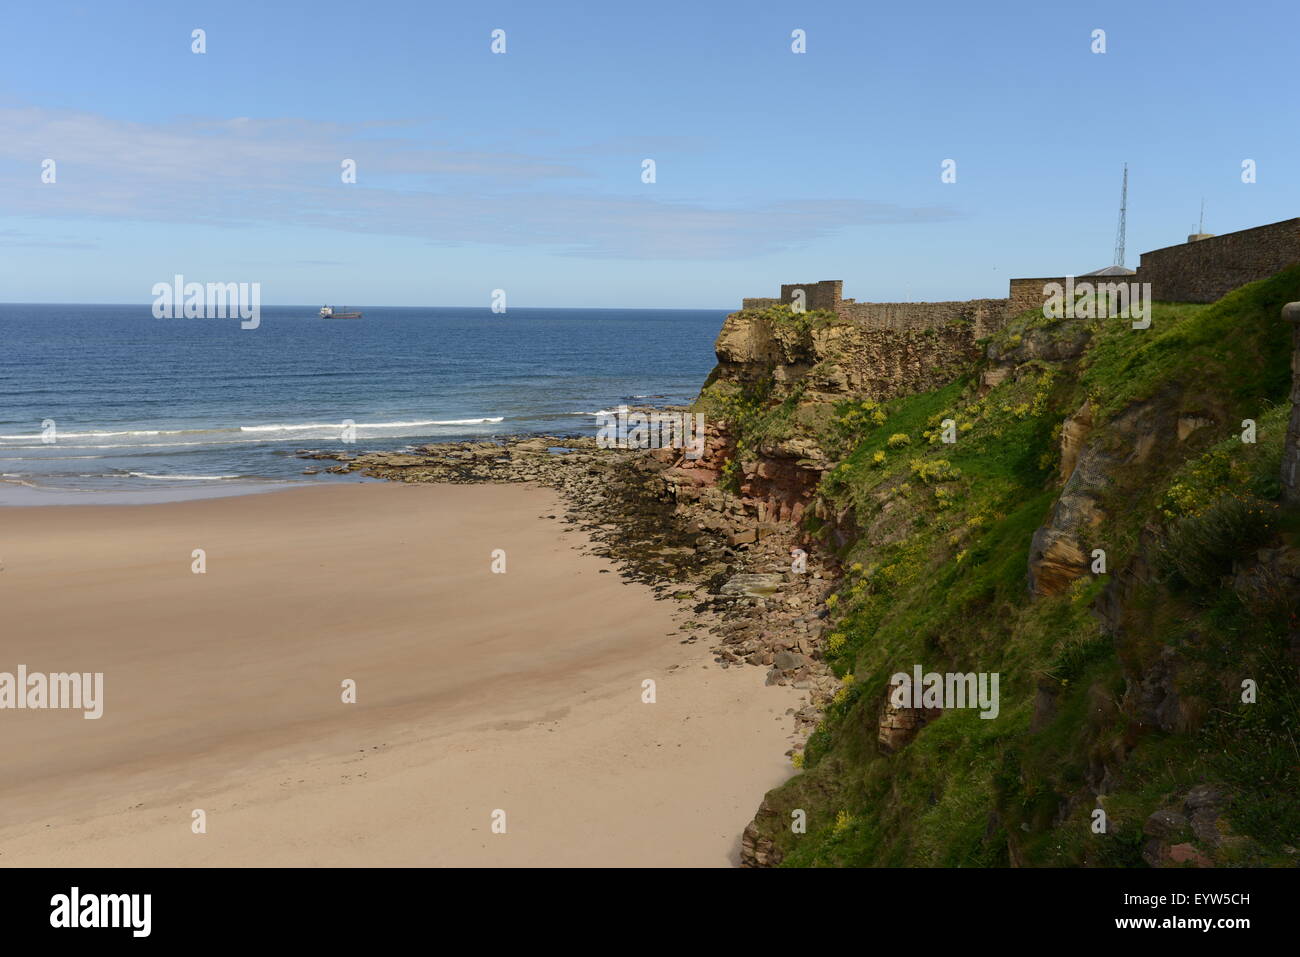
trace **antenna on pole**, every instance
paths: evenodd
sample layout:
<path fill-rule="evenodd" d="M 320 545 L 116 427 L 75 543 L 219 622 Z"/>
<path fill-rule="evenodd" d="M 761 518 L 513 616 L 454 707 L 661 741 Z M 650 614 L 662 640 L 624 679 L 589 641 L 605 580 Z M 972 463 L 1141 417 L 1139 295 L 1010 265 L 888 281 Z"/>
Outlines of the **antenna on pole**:
<path fill-rule="evenodd" d="M 1124 267 L 1125 263 L 1126 219 L 1127 187 L 1127 165 L 1125 162 L 1123 170 L 1123 178 L 1120 209 L 1114 258 L 1114 265 Z"/>
<path fill-rule="evenodd" d="M 1203 196 L 1201 199 L 1201 209 L 1200 220 L 1197 227 L 1197 232 L 1188 236 L 1188 242 L 1190 243 L 1212 238 L 1213 234 L 1204 233 L 1204 221 L 1205 201 Z"/>

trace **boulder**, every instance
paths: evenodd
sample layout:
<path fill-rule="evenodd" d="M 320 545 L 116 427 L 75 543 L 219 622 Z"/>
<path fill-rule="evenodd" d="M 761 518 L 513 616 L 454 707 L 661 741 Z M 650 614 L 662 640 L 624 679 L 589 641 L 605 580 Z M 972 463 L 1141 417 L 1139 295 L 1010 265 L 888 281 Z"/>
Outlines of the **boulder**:
<path fill-rule="evenodd" d="M 721 588 L 719 594 L 726 596 L 765 597 L 776 593 L 781 587 L 783 583 L 783 575 L 771 573 L 763 574 L 740 574 L 732 576 Z"/>
<path fill-rule="evenodd" d="M 797 669 L 809 664 L 809 659 L 802 654 L 786 651 L 781 651 L 775 655 L 772 663 L 774 667 L 782 671 L 789 671 Z"/>
<path fill-rule="evenodd" d="M 1149 837 L 1160 840 L 1178 836 L 1188 825 L 1188 819 L 1177 812 L 1165 809 L 1154 811 L 1144 823 L 1143 833 Z"/>

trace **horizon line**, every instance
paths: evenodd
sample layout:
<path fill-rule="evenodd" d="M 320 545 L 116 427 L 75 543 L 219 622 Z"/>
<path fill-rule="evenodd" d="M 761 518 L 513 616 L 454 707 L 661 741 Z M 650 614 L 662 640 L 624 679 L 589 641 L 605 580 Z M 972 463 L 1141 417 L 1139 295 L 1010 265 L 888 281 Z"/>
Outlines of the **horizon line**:
<path fill-rule="evenodd" d="M 697 311 L 736 310 L 730 307 L 634 306 L 524 306 L 512 305 L 503 314 L 508 314 L 510 310 L 527 309 L 579 310 L 607 310 L 612 309 L 658 311 Z M 151 309 L 154 302 L 116 302 L 106 301 L 94 302 L 72 301 L 0 301 L 0 306 L 32 306 L 36 305 L 83 306 L 138 306 Z M 373 308 L 432 309 L 480 309 L 491 310 L 491 305 L 433 305 L 429 304 L 409 305 L 367 305 L 363 303 L 357 309 Z M 303 308 L 320 309 L 320 304 L 304 303 L 261 303 L 260 308 Z M 349 309 L 354 307 L 349 303 Z"/>

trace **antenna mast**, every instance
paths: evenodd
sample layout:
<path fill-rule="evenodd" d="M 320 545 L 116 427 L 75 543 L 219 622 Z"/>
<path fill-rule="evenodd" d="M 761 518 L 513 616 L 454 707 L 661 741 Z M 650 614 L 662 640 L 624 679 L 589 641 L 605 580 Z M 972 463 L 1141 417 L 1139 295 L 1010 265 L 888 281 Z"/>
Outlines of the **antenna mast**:
<path fill-rule="evenodd" d="M 1122 191 L 1114 259 L 1114 265 L 1124 267 L 1125 263 L 1126 219 L 1127 187 L 1127 163 L 1124 164 Z"/>

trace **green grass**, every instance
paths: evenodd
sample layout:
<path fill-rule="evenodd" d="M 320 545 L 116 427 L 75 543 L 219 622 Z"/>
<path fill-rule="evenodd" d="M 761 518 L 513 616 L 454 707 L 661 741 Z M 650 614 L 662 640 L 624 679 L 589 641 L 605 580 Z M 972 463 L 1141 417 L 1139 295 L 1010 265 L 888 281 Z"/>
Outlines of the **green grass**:
<path fill-rule="evenodd" d="M 1212 305 L 1155 303 L 1150 329 L 1133 331 L 1123 320 L 1096 320 L 1092 325 L 1099 331 L 1081 379 L 1104 421 L 1132 402 L 1152 397 L 1160 386 L 1173 381 L 1197 381 L 1201 391 L 1220 397 L 1229 404 L 1247 407 L 1260 401 L 1279 402 L 1286 398 L 1290 383 L 1291 326 L 1280 316 L 1282 305 L 1300 298 L 1300 265 L 1283 271 L 1269 279 L 1240 288 Z"/>
<path fill-rule="evenodd" d="M 1142 823 L 1201 781 L 1220 782 L 1234 794 L 1227 818 L 1236 837 L 1209 853 L 1222 863 L 1295 864 L 1283 847 L 1300 843 L 1300 750 L 1296 683 L 1287 643 L 1296 611 L 1283 595 L 1235 591 L 1225 574 L 1257 548 L 1300 530 L 1300 514 L 1278 508 L 1276 475 L 1288 406 L 1291 330 L 1278 316 L 1282 303 L 1300 298 L 1299 266 L 1208 306 L 1156 304 L 1151 329 L 1135 331 L 1119 320 L 1094 320 L 1088 349 L 1078 363 L 1028 362 L 982 398 L 971 376 L 936 390 L 883 403 L 879 411 L 843 404 L 827 415 L 845 451 L 818 491 L 824 515 L 851 512 L 859 535 L 839 550 L 846 572 L 833 605 L 834 669 L 855 679 L 809 740 L 800 774 L 768 795 L 774 814 L 765 825 L 790 866 L 895 865 L 988 866 L 1142 866 Z M 1256 419 L 1259 441 L 1248 447 L 1236 435 L 1198 434 L 1158 457 L 1116 470 L 1103 501 L 1109 574 L 1082 578 L 1060 595 L 1031 599 L 1026 579 L 1030 540 L 1058 498 L 1059 428 L 1087 397 L 1094 403 L 1095 441 L 1131 443 L 1133 437 L 1110 432 L 1111 422 L 1136 403 L 1168 400 L 1182 412 Z M 919 663 L 928 671 L 997 672 L 1002 676 L 1000 717 L 984 721 L 973 711 L 948 712 L 927 726 L 901 752 L 886 756 L 876 746 L 877 721 L 889 675 Z M 1169 648 L 1176 655 L 1180 727 L 1172 731 L 1139 722 L 1124 696 L 1134 674 L 1144 673 Z M 1156 568 L 1171 547 L 1184 557 L 1185 571 L 1132 580 L 1118 596 L 1106 592 L 1139 556 Z M 800 421 L 797 404 L 757 415 L 752 433 L 770 437 Z M 1001 335 L 999 349 L 1014 349 L 1026 332 L 1046 324 L 1032 313 Z M 1100 799 L 1111 825 L 1104 836 L 1091 833 L 1089 817 Z M 1096 609 L 1101 598 L 1123 624 L 1120 632 L 1105 631 Z M 809 833 L 792 835 L 787 822 L 795 807 L 809 813 Z M 1259 682 L 1259 704 L 1240 703 L 1240 684 L 1246 677 Z M 1269 522 L 1241 513 L 1234 500 L 1269 508 Z M 946 419 L 958 429 L 955 444 L 940 441 Z M 1113 769 L 1101 799 L 1101 768 Z"/>

